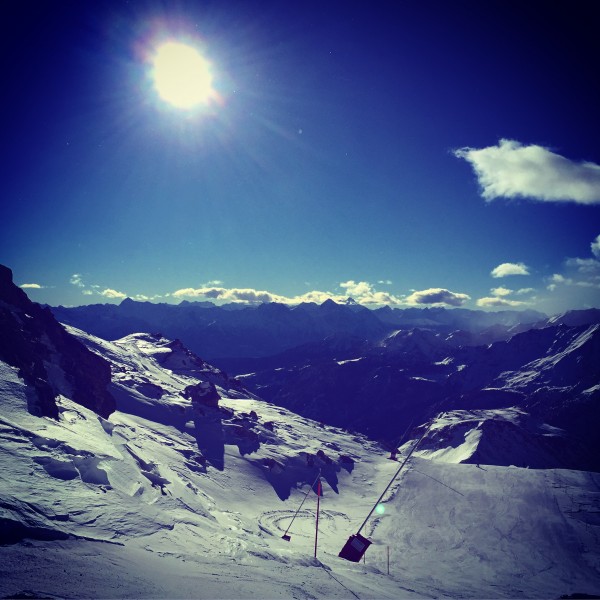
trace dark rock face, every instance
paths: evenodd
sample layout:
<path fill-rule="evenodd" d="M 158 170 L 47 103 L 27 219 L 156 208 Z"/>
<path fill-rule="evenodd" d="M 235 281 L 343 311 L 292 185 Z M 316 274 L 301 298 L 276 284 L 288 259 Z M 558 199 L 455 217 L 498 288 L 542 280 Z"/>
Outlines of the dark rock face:
<path fill-rule="evenodd" d="M 60 393 L 106 418 L 115 410 L 115 400 L 106 389 L 111 381 L 110 366 L 105 360 L 91 352 L 67 332 L 56 320 L 50 310 L 30 301 L 26 294 L 13 283 L 11 270 L 0 264 L 0 359 L 19 369 L 19 374 L 32 389 L 28 409 L 33 414 L 58 418 L 58 409 L 55 399 Z"/>
<path fill-rule="evenodd" d="M 197 384 L 187 386 L 183 393 L 184 397 L 189 399 L 194 403 L 212 407 L 217 407 L 220 396 L 216 389 L 215 385 L 212 383 L 207 381 L 205 382 L 201 382 Z"/>

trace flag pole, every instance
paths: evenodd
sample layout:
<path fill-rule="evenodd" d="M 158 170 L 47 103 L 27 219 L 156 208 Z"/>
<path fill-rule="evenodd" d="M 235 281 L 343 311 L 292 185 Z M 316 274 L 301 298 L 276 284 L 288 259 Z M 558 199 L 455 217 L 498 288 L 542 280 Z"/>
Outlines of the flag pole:
<path fill-rule="evenodd" d="M 317 486 L 317 504 L 316 519 L 315 542 L 314 557 L 316 560 L 317 554 L 318 533 L 319 519 L 320 504 L 321 490 L 321 482 L 319 478 Z"/>
<path fill-rule="evenodd" d="M 282 538 L 287 541 L 290 541 L 291 537 L 288 533 L 294 521 L 303 505 L 307 498 L 311 490 L 312 490 L 319 479 L 321 474 L 321 470 L 320 468 L 317 476 L 313 483 L 307 491 L 302 501 L 293 517 L 286 530 Z"/>

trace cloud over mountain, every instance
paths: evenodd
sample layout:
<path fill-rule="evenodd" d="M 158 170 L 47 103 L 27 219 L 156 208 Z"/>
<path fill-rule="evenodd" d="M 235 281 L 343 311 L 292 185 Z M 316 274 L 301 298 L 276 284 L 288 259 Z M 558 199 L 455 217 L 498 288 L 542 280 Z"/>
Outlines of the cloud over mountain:
<path fill-rule="evenodd" d="M 349 281 L 340 283 L 340 287 L 344 289 L 348 295 L 352 297 L 360 304 L 371 304 L 378 305 L 397 304 L 402 304 L 402 300 L 395 296 L 386 292 L 377 292 L 372 284 L 363 281 L 361 282 L 356 282 L 350 279 Z"/>
<path fill-rule="evenodd" d="M 477 306 L 487 308 L 504 308 L 509 307 L 513 308 L 522 307 L 528 303 L 524 301 L 514 300 L 508 297 L 512 294 L 517 294 L 521 295 L 528 294 L 534 291 L 532 288 L 525 288 L 515 291 L 502 286 L 490 289 L 491 296 L 481 298 L 476 301 Z"/>
<path fill-rule="evenodd" d="M 406 303 L 410 305 L 438 305 L 461 306 L 468 300 L 470 299 L 470 296 L 466 294 L 453 292 L 442 288 L 431 288 L 420 291 L 416 291 L 406 298 Z"/>
<path fill-rule="evenodd" d="M 35 283 L 24 283 L 23 285 L 22 283 L 19 287 L 23 289 L 41 289 L 44 287 L 39 284 Z"/>
<path fill-rule="evenodd" d="M 473 168 L 482 190 L 482 195 L 487 201 L 499 198 L 529 198 L 542 201 L 558 202 L 565 201 L 583 204 L 600 204 L 600 165 L 589 162 L 578 162 L 572 161 L 542 146 L 536 145 L 525 146 L 514 140 L 501 139 L 497 145 L 479 149 L 466 147 L 453 152 L 456 157 L 465 159 Z"/>
<path fill-rule="evenodd" d="M 484 297 L 477 300 L 476 305 L 482 307 L 492 308 L 505 307 L 514 307 L 512 308 L 523 306 L 525 303 L 521 301 L 512 300 L 505 297 L 493 296 L 489 297 Z"/>
<path fill-rule="evenodd" d="M 185 288 L 174 291 L 171 295 L 175 298 L 201 298 L 226 302 L 251 303 L 265 303 L 274 302 L 293 305 L 305 302 L 312 302 L 320 304 L 329 299 L 339 302 L 344 302 L 350 295 L 358 304 L 373 305 L 385 305 L 389 304 L 398 305 L 403 303 L 402 299 L 389 293 L 376 291 L 373 285 L 368 282 L 349 280 L 338 284 L 344 293 L 334 293 L 326 291 L 313 290 L 302 294 L 290 297 L 263 290 L 258 290 L 250 288 L 229 288 L 213 286 L 204 286 L 197 288 Z"/>
<path fill-rule="evenodd" d="M 276 302 L 285 303 L 288 299 L 282 296 L 266 291 L 257 290 L 248 288 L 228 288 L 211 286 L 213 287 L 185 288 L 174 291 L 171 295 L 176 298 L 204 298 L 231 302 L 254 303 L 261 302 Z"/>
<path fill-rule="evenodd" d="M 123 293 L 110 288 L 107 288 L 100 293 L 104 297 L 114 299 L 123 299 L 127 297 L 127 294 Z"/>

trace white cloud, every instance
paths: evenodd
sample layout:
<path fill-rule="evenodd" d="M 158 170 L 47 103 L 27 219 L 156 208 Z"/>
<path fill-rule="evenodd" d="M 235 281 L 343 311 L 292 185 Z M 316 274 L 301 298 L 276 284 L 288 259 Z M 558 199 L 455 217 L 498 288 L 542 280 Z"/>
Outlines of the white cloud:
<path fill-rule="evenodd" d="M 373 290 L 373 286 L 367 282 L 356 282 L 352 280 L 348 280 L 350 281 L 340 283 L 339 286 L 345 290 L 349 296 L 353 296 L 360 297 L 366 295 L 371 294 Z"/>
<path fill-rule="evenodd" d="M 379 280 L 377 283 L 381 285 L 392 285 L 393 282 L 390 280 Z"/>
<path fill-rule="evenodd" d="M 226 288 L 214 287 L 188 288 L 181 289 L 171 293 L 175 298 L 188 297 L 196 298 L 199 297 L 231 302 L 256 303 L 261 303 L 276 302 L 285 303 L 287 299 L 285 297 L 274 294 L 267 291 L 261 291 L 248 288 Z"/>
<path fill-rule="evenodd" d="M 503 263 L 495 267 L 491 272 L 491 276 L 495 278 L 500 278 L 512 275 L 529 275 L 529 268 L 523 263 Z"/>
<path fill-rule="evenodd" d="M 138 294 L 133 296 L 132 295 L 132 299 L 138 301 L 142 301 L 146 302 L 151 301 L 158 299 L 163 298 L 163 296 L 159 294 L 148 296 L 144 294 Z"/>
<path fill-rule="evenodd" d="M 329 299 L 342 303 L 351 295 L 357 303 L 365 305 L 386 305 L 391 304 L 396 305 L 404 303 L 402 299 L 389 293 L 376 291 L 373 285 L 367 282 L 357 282 L 350 280 L 339 284 L 344 293 L 334 293 L 325 291 L 313 290 L 297 296 L 289 297 L 262 290 L 257 290 L 249 288 L 228 288 L 213 286 L 205 286 L 198 288 L 185 288 L 174 291 L 171 295 L 176 298 L 203 298 L 225 302 L 260 303 L 275 302 L 285 304 L 294 305 L 306 302 L 322 303 Z"/>
<path fill-rule="evenodd" d="M 526 304 L 525 302 L 513 300 L 502 297 L 495 296 L 493 297 L 487 297 L 481 298 L 477 300 L 476 305 L 482 307 L 518 307 L 522 306 Z"/>
<path fill-rule="evenodd" d="M 43 289 L 43 286 L 39 285 L 41 284 L 33 283 L 25 283 L 19 286 L 19 287 L 23 289 Z"/>
<path fill-rule="evenodd" d="M 286 303 L 291 304 L 298 304 L 303 302 L 308 303 L 313 302 L 311 303 L 321 304 L 327 300 L 331 299 L 337 302 L 345 301 L 346 297 L 323 291 L 313 290 L 292 298 L 286 298 Z"/>
<path fill-rule="evenodd" d="M 461 306 L 471 297 L 466 294 L 452 292 L 446 289 L 438 288 L 431 288 L 429 289 L 420 291 L 416 291 L 406 298 L 406 303 L 410 305 L 440 305 Z"/>
<path fill-rule="evenodd" d="M 567 259 L 566 264 L 569 267 L 574 267 L 580 273 L 600 273 L 600 261 L 593 258 L 584 259 L 580 258 L 570 258 L 572 259 Z"/>
<path fill-rule="evenodd" d="M 490 291 L 493 296 L 497 297 L 501 297 L 510 295 L 514 291 L 512 290 L 511 290 L 501 286 L 502 287 L 492 288 Z"/>
<path fill-rule="evenodd" d="M 101 295 L 107 298 L 114 299 L 123 299 L 127 297 L 128 296 L 124 293 L 108 288 L 101 292 Z"/>
<path fill-rule="evenodd" d="M 486 308 L 499 307 L 509 307 L 514 308 L 526 305 L 528 302 L 524 301 L 514 300 L 507 297 L 513 294 L 519 294 L 521 295 L 530 293 L 535 290 L 532 288 L 523 288 L 515 292 L 515 291 L 501 286 L 490 290 L 491 296 L 481 298 L 476 301 L 477 306 Z"/>
<path fill-rule="evenodd" d="M 85 287 L 85 285 L 82 280 L 82 275 L 77 273 L 76 273 L 71 276 L 70 281 L 71 284 L 76 286 L 79 287 Z"/>
<path fill-rule="evenodd" d="M 600 289 L 600 260 L 593 258 L 570 258 L 565 261 L 565 273 L 555 273 L 549 279 L 548 290 L 554 292 L 560 286 L 569 286 L 583 288 L 591 288 Z M 594 241 L 592 244 L 592 251 L 594 248 Z"/>
<path fill-rule="evenodd" d="M 532 293 L 536 291 L 535 288 L 534 288 L 528 287 L 530 288 L 522 288 L 516 291 L 515 294 L 519 295 L 523 295 Z"/>
<path fill-rule="evenodd" d="M 392 304 L 396 305 L 404 303 L 402 299 L 386 292 L 379 292 L 375 291 L 374 286 L 367 282 L 357 282 L 350 280 L 339 284 L 341 288 L 345 289 L 347 295 L 351 296 L 354 300 L 360 304 L 373 305 L 387 305 Z"/>
<path fill-rule="evenodd" d="M 530 198 L 543 201 L 568 201 L 584 204 L 600 204 L 600 166 L 590 162 L 574 162 L 539 145 L 525 146 L 514 140 L 501 139 L 498 145 L 480 149 L 464 148 L 454 151 L 455 156 L 465 159 L 472 165 L 482 190 L 482 196 L 487 200 L 498 198 Z"/>
<path fill-rule="evenodd" d="M 94 292 L 93 291 L 88 289 L 84 289 L 82 292 L 83 295 L 85 295 L 89 296 L 94 294 Z"/>
<path fill-rule="evenodd" d="M 600 259 L 600 235 L 598 235 L 595 240 L 591 243 L 591 248 L 593 255 Z"/>

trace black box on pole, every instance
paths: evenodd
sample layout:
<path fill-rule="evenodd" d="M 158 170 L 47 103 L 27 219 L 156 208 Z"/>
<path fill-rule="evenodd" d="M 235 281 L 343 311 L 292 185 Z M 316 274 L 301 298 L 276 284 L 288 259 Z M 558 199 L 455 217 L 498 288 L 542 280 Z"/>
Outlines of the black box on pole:
<path fill-rule="evenodd" d="M 338 556 L 352 562 L 359 562 L 372 542 L 360 534 L 349 536 L 348 540 L 342 549 Z"/>

